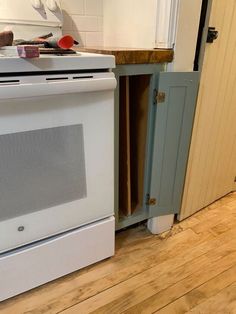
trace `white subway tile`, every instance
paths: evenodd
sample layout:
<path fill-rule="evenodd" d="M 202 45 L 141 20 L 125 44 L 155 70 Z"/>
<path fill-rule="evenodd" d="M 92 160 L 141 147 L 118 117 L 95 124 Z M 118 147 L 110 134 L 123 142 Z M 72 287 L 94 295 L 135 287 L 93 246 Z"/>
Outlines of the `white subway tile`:
<path fill-rule="evenodd" d="M 103 14 L 103 0 L 85 0 L 85 14 L 87 15 L 91 15 L 102 16 Z"/>
<path fill-rule="evenodd" d="M 73 24 L 72 20 L 71 15 L 70 15 L 65 11 L 63 9 L 63 29 L 70 30 L 72 30 L 73 29 L 72 24 Z"/>
<path fill-rule="evenodd" d="M 86 40 L 86 33 L 82 32 L 75 32 L 68 30 L 63 30 L 63 34 L 66 35 L 68 34 L 72 36 L 75 40 L 79 42 L 79 43 L 78 47 L 82 47 L 85 46 Z"/>
<path fill-rule="evenodd" d="M 86 33 L 81 32 L 77 33 L 79 32 L 72 32 L 72 34 L 73 38 L 79 42 L 79 45 L 77 46 L 81 47 L 85 46 L 86 40 Z"/>
<path fill-rule="evenodd" d="M 61 1 L 62 7 L 62 9 L 66 11 L 67 13 L 72 14 L 84 14 L 85 10 L 84 5 L 84 0 L 63 0 Z"/>
<path fill-rule="evenodd" d="M 87 47 L 96 46 L 103 46 L 103 33 L 101 32 L 87 32 L 86 35 L 86 45 Z"/>
<path fill-rule="evenodd" d="M 103 0 L 61 0 L 64 18 L 63 29 L 63 34 L 70 34 L 79 42 L 79 46 L 103 46 Z"/>
<path fill-rule="evenodd" d="M 73 22 L 73 26 L 74 30 L 86 32 L 95 31 L 99 31 L 99 22 L 98 17 L 92 16 L 86 16 L 72 15 Z"/>
<path fill-rule="evenodd" d="M 103 17 L 98 17 L 98 31 L 102 32 L 103 30 Z"/>

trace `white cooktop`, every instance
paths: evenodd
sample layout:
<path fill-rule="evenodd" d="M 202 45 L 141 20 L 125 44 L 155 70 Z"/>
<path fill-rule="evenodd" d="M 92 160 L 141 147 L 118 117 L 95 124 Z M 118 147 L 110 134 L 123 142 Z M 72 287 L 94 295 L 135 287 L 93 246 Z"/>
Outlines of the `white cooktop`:
<path fill-rule="evenodd" d="M 27 40 L 52 32 L 55 37 L 62 35 L 63 16 L 60 3 L 60 0 L 0 0 L 0 31 L 7 30 L 12 30 L 14 34 L 14 39 L 23 39 Z M 0 56 L 0 75 L 6 73 L 15 73 L 57 71 L 110 69 L 115 67 L 115 59 L 113 56 L 101 55 L 89 53 L 80 53 L 80 52 L 74 55 L 64 55 L 60 56 L 56 55 L 41 55 L 40 58 L 30 59 L 24 59 L 16 57 L 8 57 Z"/>
<path fill-rule="evenodd" d="M 110 69 L 115 67 L 115 58 L 114 56 L 89 53 L 84 53 L 80 52 L 74 55 L 53 56 L 55 55 L 41 55 L 40 58 L 28 59 L 24 59 L 16 57 L 0 57 L 0 75 L 6 73 L 34 72 L 57 71 L 85 70 Z"/>

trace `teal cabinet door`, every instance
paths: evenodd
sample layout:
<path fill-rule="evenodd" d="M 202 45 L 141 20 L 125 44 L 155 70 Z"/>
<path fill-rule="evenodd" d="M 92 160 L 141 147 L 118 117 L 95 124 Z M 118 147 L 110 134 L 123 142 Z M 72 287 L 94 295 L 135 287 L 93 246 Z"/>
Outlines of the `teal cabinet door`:
<path fill-rule="evenodd" d="M 186 72 L 182 73 L 176 72 L 161 72 L 158 77 L 157 89 L 159 96 L 152 112 L 153 116 L 153 130 L 151 138 L 152 158 L 149 169 L 150 177 L 150 198 L 157 201 L 152 200 L 149 208 L 149 212 L 151 217 L 178 213 L 180 209 L 183 191 L 192 132 L 195 109 L 196 105 L 199 82 L 199 72 Z"/>

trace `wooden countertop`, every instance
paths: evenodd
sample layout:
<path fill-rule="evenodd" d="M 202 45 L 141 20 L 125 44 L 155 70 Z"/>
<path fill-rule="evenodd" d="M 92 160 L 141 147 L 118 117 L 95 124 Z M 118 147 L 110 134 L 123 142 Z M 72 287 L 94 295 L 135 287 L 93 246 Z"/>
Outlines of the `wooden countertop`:
<path fill-rule="evenodd" d="M 76 51 L 96 53 L 105 54 L 110 54 L 115 56 L 117 65 L 131 64 L 164 63 L 168 62 L 172 62 L 174 54 L 173 49 L 138 49 L 124 48 L 102 47 L 90 47 L 88 48 L 76 48 Z"/>

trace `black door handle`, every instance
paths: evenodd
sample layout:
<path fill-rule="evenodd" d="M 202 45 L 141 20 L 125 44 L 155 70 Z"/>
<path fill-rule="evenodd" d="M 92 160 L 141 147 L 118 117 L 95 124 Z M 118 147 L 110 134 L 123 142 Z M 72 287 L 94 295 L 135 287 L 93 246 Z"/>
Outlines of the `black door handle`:
<path fill-rule="evenodd" d="M 219 33 L 216 29 L 215 31 L 215 27 L 210 27 L 208 28 L 207 43 L 213 43 L 213 41 L 217 39 L 219 34 Z"/>

